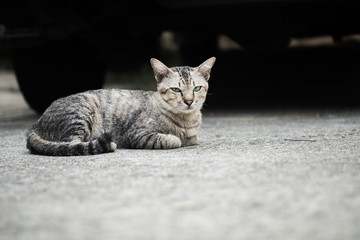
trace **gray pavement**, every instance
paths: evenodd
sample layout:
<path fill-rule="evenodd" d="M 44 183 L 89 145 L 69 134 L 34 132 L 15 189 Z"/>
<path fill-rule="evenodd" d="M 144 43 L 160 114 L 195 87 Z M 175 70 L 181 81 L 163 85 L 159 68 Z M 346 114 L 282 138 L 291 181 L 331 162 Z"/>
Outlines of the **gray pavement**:
<path fill-rule="evenodd" d="M 200 135 L 199 145 L 180 149 L 155 151 L 141 150 L 118 150 L 114 153 L 95 156 L 77 157 L 49 157 L 30 155 L 25 146 L 25 131 L 38 117 L 27 107 L 18 90 L 13 75 L 1 72 L 0 79 L 0 240 L 34 239 L 196 239 L 360 239 L 360 111 L 309 111 L 206 113 Z"/>

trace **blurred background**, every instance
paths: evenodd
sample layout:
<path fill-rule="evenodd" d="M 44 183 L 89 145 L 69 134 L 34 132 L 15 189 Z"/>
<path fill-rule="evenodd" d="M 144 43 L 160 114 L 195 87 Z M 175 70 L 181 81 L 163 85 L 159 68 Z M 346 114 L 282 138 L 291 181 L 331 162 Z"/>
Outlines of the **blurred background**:
<path fill-rule="evenodd" d="M 217 60 L 212 71 L 209 94 L 204 109 L 303 108 L 356 108 L 360 106 L 359 94 L 360 80 L 360 1 L 344 0 L 194 0 L 141 0 L 137 1 L 63 0 L 48 1 L 42 0 L 16 0 L 0 2 L 0 71 L 15 75 L 20 91 L 31 108 L 40 113 L 55 99 L 74 93 L 101 87 L 152 90 L 157 88 L 149 62 L 151 57 L 157 58 L 170 67 L 178 65 L 197 66 L 210 57 L 216 56 Z M 5 81 L 5 74 L 0 74 L 0 81 Z"/>

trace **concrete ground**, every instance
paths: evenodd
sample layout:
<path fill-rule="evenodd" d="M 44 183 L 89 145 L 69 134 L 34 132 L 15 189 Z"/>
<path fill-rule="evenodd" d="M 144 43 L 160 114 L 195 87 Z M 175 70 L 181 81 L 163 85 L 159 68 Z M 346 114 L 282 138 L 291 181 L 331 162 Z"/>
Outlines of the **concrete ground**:
<path fill-rule="evenodd" d="M 25 146 L 25 132 L 38 117 L 26 105 L 19 92 L 13 75 L 0 72 L 0 240 L 97 239 L 275 239 L 360 239 L 360 111 L 331 110 L 311 111 L 241 112 L 237 111 L 222 113 L 206 112 L 200 134 L 199 145 L 180 149 L 155 151 L 143 150 L 118 150 L 114 153 L 95 156 L 77 157 L 49 157 L 30 155 Z"/>

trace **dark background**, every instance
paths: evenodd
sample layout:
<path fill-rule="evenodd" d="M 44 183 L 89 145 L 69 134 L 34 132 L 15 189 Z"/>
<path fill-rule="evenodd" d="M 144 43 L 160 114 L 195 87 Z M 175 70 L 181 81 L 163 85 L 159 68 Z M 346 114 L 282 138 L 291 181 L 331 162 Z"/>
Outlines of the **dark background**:
<path fill-rule="evenodd" d="M 99 88 L 105 83 L 105 87 L 152 89 L 156 87 L 149 61 L 150 57 L 156 57 L 169 66 L 182 65 L 197 66 L 210 57 L 217 57 L 210 80 L 210 89 L 205 109 L 221 109 L 232 108 L 245 109 L 260 108 L 264 109 L 283 108 L 358 108 L 360 104 L 359 96 L 360 62 L 360 2 L 350 0 L 288 0 L 228 1 L 212 0 L 183 1 L 171 0 L 107 1 L 93 0 L 89 1 L 59 0 L 54 1 L 36 0 L 18 0 L 0 2 L 0 50 L 2 68 L 14 68 L 21 90 L 31 107 L 41 112 L 55 99 L 77 92 Z"/>
<path fill-rule="evenodd" d="M 358 41 L 340 44 L 332 44 L 325 46 L 314 46 L 289 48 L 284 51 L 273 53 L 249 53 L 241 51 L 234 51 L 219 54 L 217 63 L 214 68 L 211 83 L 211 94 L 208 99 L 209 106 L 226 107 L 227 102 L 233 107 L 245 108 L 260 107 L 267 108 L 282 107 L 291 108 L 330 107 L 359 107 L 360 71 L 360 45 Z"/>
<path fill-rule="evenodd" d="M 360 104 L 359 92 L 360 86 L 360 35 L 346 37 L 340 42 L 335 42 L 331 36 L 298 39 L 294 39 L 289 47 L 280 51 L 269 51 L 249 52 L 228 38 L 219 38 L 219 47 L 215 54 L 217 59 L 212 71 L 209 93 L 204 109 L 229 109 L 234 108 L 243 109 L 320 108 L 358 108 Z M 156 84 L 148 61 L 144 61 L 141 65 L 126 74 L 122 73 L 121 62 L 113 61 L 108 67 L 111 83 L 118 80 L 120 85 L 129 88 L 136 88 L 155 89 Z M 159 59 L 169 66 L 188 63 L 181 58 L 181 53 L 177 50 L 166 48 Z M 192 66 L 197 66 L 212 55 L 197 55 L 195 50 L 191 57 L 197 60 Z M 115 73 L 115 77 L 110 73 Z"/>

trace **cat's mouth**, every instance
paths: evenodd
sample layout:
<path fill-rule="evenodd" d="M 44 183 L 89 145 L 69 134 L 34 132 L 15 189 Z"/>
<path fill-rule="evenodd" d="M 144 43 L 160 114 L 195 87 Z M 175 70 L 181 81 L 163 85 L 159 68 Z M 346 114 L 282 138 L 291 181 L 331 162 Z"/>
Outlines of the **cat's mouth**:
<path fill-rule="evenodd" d="M 183 105 L 183 109 L 187 112 L 189 112 L 195 110 L 196 108 L 195 104 L 194 103 L 190 105 L 185 104 Z"/>

